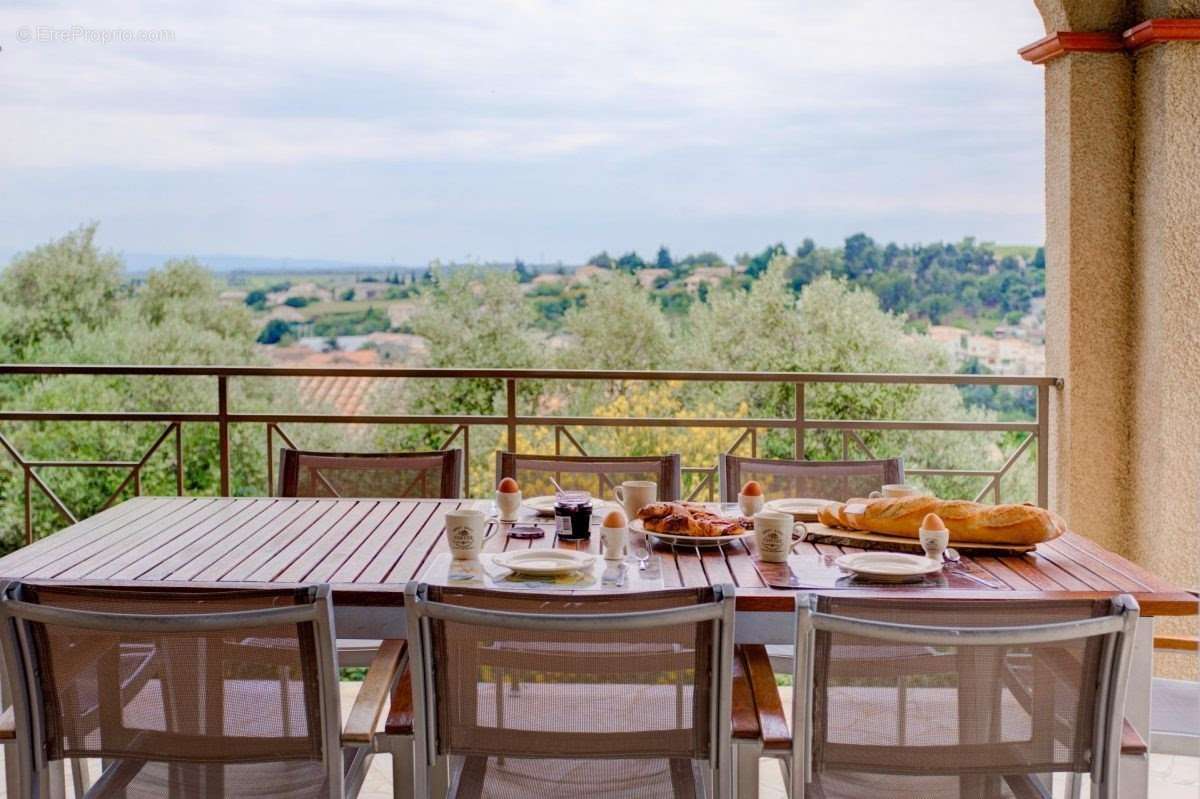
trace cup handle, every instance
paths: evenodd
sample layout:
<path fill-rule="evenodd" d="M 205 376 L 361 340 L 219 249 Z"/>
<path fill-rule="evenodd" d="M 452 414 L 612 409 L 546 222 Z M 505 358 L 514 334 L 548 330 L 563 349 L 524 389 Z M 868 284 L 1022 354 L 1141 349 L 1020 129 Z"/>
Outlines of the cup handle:
<path fill-rule="evenodd" d="M 882 498 L 883 494 L 879 491 L 872 491 L 868 494 L 868 498 L 871 499 Z"/>
<path fill-rule="evenodd" d="M 499 532 L 503 525 L 503 522 L 497 521 L 488 525 L 490 530 L 485 533 L 481 541 L 486 541 Z"/>
<path fill-rule="evenodd" d="M 623 506 L 625 503 L 625 498 L 623 489 L 623 485 L 616 485 L 613 489 L 613 494 L 618 503 Z"/>

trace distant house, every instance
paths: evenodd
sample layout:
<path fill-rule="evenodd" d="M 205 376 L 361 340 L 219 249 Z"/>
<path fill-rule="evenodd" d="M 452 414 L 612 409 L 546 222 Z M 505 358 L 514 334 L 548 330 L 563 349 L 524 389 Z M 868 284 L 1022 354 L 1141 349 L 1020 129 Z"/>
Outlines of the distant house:
<path fill-rule="evenodd" d="M 685 280 L 683 284 L 687 291 L 694 293 L 698 291 L 700 285 L 705 284 L 712 286 L 717 286 L 725 279 L 733 276 L 734 272 L 732 267 L 726 266 L 697 267 Z"/>
<path fill-rule="evenodd" d="M 636 272 L 636 276 L 641 286 L 646 289 L 653 289 L 658 278 L 670 278 L 672 273 L 671 270 L 659 268 L 642 269 Z"/>
<path fill-rule="evenodd" d="M 564 276 L 553 273 L 544 273 L 538 275 L 531 280 L 531 284 L 534 286 L 553 285 L 561 283 L 565 280 Z"/>
<path fill-rule="evenodd" d="M 585 265 L 577 268 L 572 277 L 572 282 L 576 284 L 585 283 L 593 279 L 606 279 L 613 274 L 612 270 L 602 267 L 591 265 Z"/>
<path fill-rule="evenodd" d="M 386 298 L 387 294 L 392 285 L 386 283 L 370 282 L 360 282 L 353 285 L 354 295 L 354 300 L 378 300 Z"/>

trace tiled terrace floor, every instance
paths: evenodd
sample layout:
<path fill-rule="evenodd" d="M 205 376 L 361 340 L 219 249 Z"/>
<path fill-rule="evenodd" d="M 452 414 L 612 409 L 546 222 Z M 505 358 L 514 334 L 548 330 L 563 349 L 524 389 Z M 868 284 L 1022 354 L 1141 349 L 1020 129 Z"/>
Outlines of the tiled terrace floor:
<path fill-rule="evenodd" d="M 1200 758 L 1151 754 L 1150 759 L 1150 799 L 1198 799 L 1200 795 Z M 365 799 L 392 799 L 390 760 L 382 754 L 374 759 L 360 798 Z M 761 770 L 760 793 L 761 799 L 786 799 L 779 769 L 773 761 L 763 760 Z M 352 704 L 359 683 L 342 683 L 342 707 L 346 713 Z M 791 693 L 790 688 L 781 688 L 785 707 L 790 709 Z M 1065 797 L 1064 785 L 1056 782 L 1055 797 Z M 0 780 L 0 797 L 4 796 L 4 783 Z M 72 793 L 68 787 L 68 797 Z"/>

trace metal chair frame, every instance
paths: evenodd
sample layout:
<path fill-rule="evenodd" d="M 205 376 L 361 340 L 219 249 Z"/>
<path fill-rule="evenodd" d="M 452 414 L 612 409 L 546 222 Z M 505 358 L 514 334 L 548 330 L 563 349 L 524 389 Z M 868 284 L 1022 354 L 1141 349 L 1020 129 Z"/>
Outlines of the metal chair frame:
<path fill-rule="evenodd" d="M 858 619 L 817 612 L 815 595 L 803 593 L 796 596 L 795 659 L 792 760 L 790 792 L 791 799 L 802 799 L 813 774 L 813 697 L 815 682 L 815 633 L 822 630 L 864 638 L 930 647 L 997 646 L 1032 645 L 1104 636 L 1100 667 L 1100 686 L 1096 696 L 1091 777 L 1093 799 L 1117 799 L 1117 779 L 1125 695 L 1129 674 L 1129 663 L 1139 611 L 1136 599 L 1126 594 L 1114 598 L 1109 616 L 1057 623 L 1010 627 L 955 627 L 909 625 Z"/>
<path fill-rule="evenodd" d="M 9 749 L 19 761 L 19 779 L 22 796 L 39 797 L 51 796 L 52 764 L 45 755 L 45 704 L 36 675 L 39 664 L 29 629 L 30 623 L 43 623 L 106 632 L 133 633 L 200 633 L 270 627 L 285 624 L 312 623 L 317 645 L 318 703 L 321 714 L 321 750 L 331 796 L 356 796 L 361 787 L 370 757 L 369 747 L 352 747 L 355 756 L 346 772 L 341 737 L 340 702 L 337 665 L 335 653 L 333 612 L 327 585 L 312 586 L 312 603 L 285 607 L 202 614 L 163 615 L 86 611 L 40 605 L 23 600 L 23 584 L 13 581 L 0 588 L 0 639 L 12 697 L 16 731 L 16 746 Z M 102 793 L 117 767 L 113 766 L 100 776 L 87 795 Z"/>
<path fill-rule="evenodd" d="M 279 453 L 279 474 L 278 495 L 282 497 L 296 496 L 300 472 L 306 457 L 352 461 L 358 464 L 369 463 L 374 460 L 385 461 L 403 461 L 407 459 L 441 459 L 443 474 L 437 495 L 433 497 L 424 497 L 401 491 L 404 496 L 387 498 L 432 498 L 453 499 L 461 497 L 464 480 L 464 459 L 463 450 L 459 448 L 421 452 L 391 453 L 357 453 L 312 451 L 281 447 Z M 340 496 L 330 483 L 318 474 L 321 481 L 333 496 Z"/>
<path fill-rule="evenodd" d="M 811 470 L 817 476 L 825 469 L 859 467 L 865 474 L 872 468 L 881 470 L 882 483 L 904 483 L 904 458 L 867 460 L 826 461 L 749 458 L 725 453 L 720 456 L 718 468 L 721 501 L 728 503 L 737 502 L 742 483 L 740 475 L 743 468 L 749 467 L 772 474 L 790 476 L 796 470 Z M 821 497 L 841 501 L 851 497 Z"/>
<path fill-rule="evenodd" d="M 566 463 L 579 467 L 607 464 L 623 467 L 610 471 L 619 473 L 641 468 L 658 473 L 658 501 L 680 501 L 682 494 L 682 477 L 681 456 L 677 453 L 660 456 L 595 456 L 539 455 L 501 451 L 496 454 L 496 476 L 497 482 L 505 477 L 516 477 L 517 470 L 524 468 L 550 473 L 556 472 L 554 468 L 541 468 L 540 464 Z M 616 486 L 609 477 L 610 470 L 578 468 L 578 472 L 597 475 L 611 493 Z"/>
<path fill-rule="evenodd" d="M 673 625 L 709 621 L 718 623 L 718 632 L 713 638 L 711 659 L 709 752 L 712 799 L 732 799 L 734 762 L 730 724 L 735 588 L 725 584 L 713 586 L 716 601 L 708 604 L 648 611 L 600 614 L 546 614 L 488 610 L 429 601 L 427 585 L 413 581 L 406 586 L 405 600 L 413 676 L 413 722 L 415 755 L 414 796 L 432 797 L 446 785 L 446 761 L 437 751 L 439 698 L 435 694 L 432 655 L 434 651 L 430 621 L 434 619 L 513 630 L 579 632 L 645 630 Z"/>

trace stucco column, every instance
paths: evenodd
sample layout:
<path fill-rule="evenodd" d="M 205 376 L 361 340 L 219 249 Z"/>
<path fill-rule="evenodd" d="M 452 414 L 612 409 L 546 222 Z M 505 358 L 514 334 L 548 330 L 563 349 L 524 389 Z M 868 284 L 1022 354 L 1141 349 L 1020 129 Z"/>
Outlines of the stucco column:
<path fill-rule="evenodd" d="M 1064 388 L 1051 396 L 1050 503 L 1072 526 L 1111 550 L 1128 552 L 1129 446 L 1132 419 L 1129 386 L 1133 316 L 1129 300 L 1134 286 L 1131 264 L 1133 130 L 1132 65 L 1125 53 L 1070 52 L 1046 64 L 1046 211 L 1047 373 L 1064 379 Z"/>
<path fill-rule="evenodd" d="M 1131 526 L 1139 531 L 1130 541 L 1132 559 L 1186 587 L 1200 588 L 1200 41 L 1170 41 L 1140 48 L 1134 53 L 1136 122 L 1134 253 L 1135 269 L 1133 300 L 1135 311 L 1131 389 L 1135 415 L 1131 441 Z M 1195 619 L 1160 622 L 1159 631 L 1196 634 Z M 1200 6 L 1188 13 L 1200 17 Z"/>
<path fill-rule="evenodd" d="M 1036 0 L 1050 35 L 1021 53 L 1046 69 L 1047 371 L 1066 380 L 1051 412 L 1051 505 L 1064 514 L 1072 528 L 1183 587 L 1200 588 L 1200 0 Z M 1196 619 L 1163 619 L 1158 632 L 1195 632 Z M 1194 675 L 1195 661 L 1166 663 L 1169 672 Z"/>

